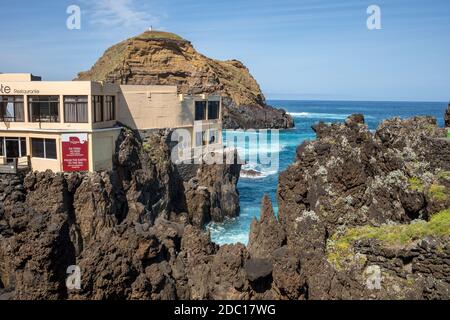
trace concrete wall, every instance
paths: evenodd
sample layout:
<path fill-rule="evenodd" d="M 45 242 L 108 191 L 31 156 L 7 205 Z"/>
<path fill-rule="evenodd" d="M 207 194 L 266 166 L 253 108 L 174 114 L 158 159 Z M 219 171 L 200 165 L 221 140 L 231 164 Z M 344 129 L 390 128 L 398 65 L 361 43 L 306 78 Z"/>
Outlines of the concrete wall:
<path fill-rule="evenodd" d="M 10 73 L 2 74 L 0 72 L 0 81 L 12 81 L 16 82 L 21 81 L 38 81 L 42 78 L 34 76 L 30 73 L 18 73 L 8 74 Z"/>
<path fill-rule="evenodd" d="M 118 115 L 118 120 L 131 128 L 140 130 L 164 128 L 172 128 L 192 125 L 193 121 L 193 115 L 192 110 L 187 109 L 183 109 L 178 95 L 176 86 L 153 86 L 131 85 L 120 85 L 121 92 L 118 97 L 120 108 Z"/>
<path fill-rule="evenodd" d="M 110 170 L 113 164 L 112 160 L 115 152 L 115 147 L 116 141 L 120 133 L 120 130 L 110 130 L 106 131 L 95 132 L 89 135 L 90 145 L 90 170 L 93 171 Z"/>

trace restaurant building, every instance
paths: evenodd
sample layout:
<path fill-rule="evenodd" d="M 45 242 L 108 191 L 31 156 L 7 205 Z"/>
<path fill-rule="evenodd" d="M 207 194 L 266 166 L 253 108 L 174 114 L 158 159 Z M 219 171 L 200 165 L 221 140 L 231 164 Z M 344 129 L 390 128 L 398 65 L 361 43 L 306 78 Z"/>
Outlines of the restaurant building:
<path fill-rule="evenodd" d="M 155 129 L 172 128 L 183 128 L 192 133 L 191 147 L 200 148 L 221 142 L 222 121 L 221 116 L 221 96 L 195 95 L 179 95 L 175 86 L 121 85 L 90 81 L 44 81 L 30 74 L 0 74 L 0 172 L 12 172 L 24 168 L 40 171 L 49 169 L 55 172 L 90 171 L 108 170 L 112 168 L 112 159 L 116 148 L 115 144 L 123 125 L 139 131 L 144 136 Z"/>

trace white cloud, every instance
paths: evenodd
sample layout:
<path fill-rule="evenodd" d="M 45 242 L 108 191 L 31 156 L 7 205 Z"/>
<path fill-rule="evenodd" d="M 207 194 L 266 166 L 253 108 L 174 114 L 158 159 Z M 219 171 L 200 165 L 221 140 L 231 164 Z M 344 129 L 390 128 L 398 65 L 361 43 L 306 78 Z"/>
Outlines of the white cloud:
<path fill-rule="evenodd" d="M 142 7 L 138 8 L 134 0 L 96 0 L 94 1 L 85 1 L 85 5 L 87 9 L 86 12 L 88 14 L 90 23 L 109 28 L 117 27 L 131 29 L 145 29 L 153 25 L 157 25 L 159 22 L 159 18 L 147 8 Z"/>

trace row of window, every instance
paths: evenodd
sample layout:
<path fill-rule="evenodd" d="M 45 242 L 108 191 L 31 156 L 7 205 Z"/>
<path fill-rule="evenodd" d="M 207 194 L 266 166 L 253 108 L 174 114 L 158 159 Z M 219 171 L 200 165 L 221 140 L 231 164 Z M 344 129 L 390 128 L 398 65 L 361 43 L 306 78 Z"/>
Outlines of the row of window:
<path fill-rule="evenodd" d="M 60 122 L 59 107 L 59 96 L 28 96 L 29 117 L 31 122 Z M 88 96 L 64 96 L 64 122 L 69 123 L 88 123 Z M 24 107 L 24 100 L 23 96 L 0 96 L 0 121 L 25 122 Z M 92 96 L 92 103 L 94 110 L 94 122 L 98 122 L 114 120 L 116 115 L 115 106 L 115 100 L 114 96 Z"/>
<path fill-rule="evenodd" d="M 196 121 L 205 120 L 215 120 L 219 118 L 220 106 L 220 102 L 218 101 L 196 101 L 195 104 L 195 119 Z"/>
<path fill-rule="evenodd" d="M 0 155 L 10 159 L 23 157 L 27 155 L 26 138 L 8 138 L 0 137 Z M 32 157 L 51 159 L 57 159 L 56 139 L 31 138 L 31 153 Z"/>

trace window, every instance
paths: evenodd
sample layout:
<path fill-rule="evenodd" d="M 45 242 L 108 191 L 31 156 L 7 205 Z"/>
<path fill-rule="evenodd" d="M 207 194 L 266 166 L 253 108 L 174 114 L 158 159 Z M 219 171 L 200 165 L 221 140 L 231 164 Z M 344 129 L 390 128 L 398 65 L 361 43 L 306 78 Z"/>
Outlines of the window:
<path fill-rule="evenodd" d="M 88 123 L 88 96 L 64 96 L 64 121 L 68 123 Z"/>
<path fill-rule="evenodd" d="M 102 122 L 103 120 L 103 96 L 92 96 L 92 104 L 94 111 L 94 122 Z"/>
<path fill-rule="evenodd" d="M 196 101 L 195 104 L 195 120 L 197 121 L 206 119 L 206 101 Z"/>
<path fill-rule="evenodd" d="M 0 96 L 0 121 L 24 122 L 24 100 L 23 96 Z"/>
<path fill-rule="evenodd" d="M 115 97 L 113 96 L 106 96 L 105 99 L 104 121 L 108 121 L 116 119 L 115 118 Z"/>
<path fill-rule="evenodd" d="M 59 96 L 29 96 L 29 110 L 32 123 L 33 122 L 59 122 Z"/>
<path fill-rule="evenodd" d="M 218 130 L 216 129 L 213 129 L 209 130 L 209 144 L 214 144 L 219 142 L 218 139 Z"/>
<path fill-rule="evenodd" d="M 49 139 L 33 138 L 31 139 L 32 149 L 32 157 L 51 159 L 57 159 L 56 148 L 56 140 L 54 139 Z"/>
<path fill-rule="evenodd" d="M 26 138 L 20 138 L 20 146 L 21 152 L 20 150 L 21 157 L 25 156 L 27 155 Z"/>
<path fill-rule="evenodd" d="M 26 144 L 26 138 L 10 137 L 1 137 L 0 140 L 0 156 L 4 156 L 10 159 L 18 158 L 23 157 L 27 155 Z"/>
<path fill-rule="evenodd" d="M 210 120 L 214 120 L 219 118 L 220 101 L 208 101 L 208 119 Z"/>
<path fill-rule="evenodd" d="M 208 140 L 207 136 L 207 132 L 205 131 L 197 131 L 196 134 L 196 142 L 195 140 L 196 147 L 198 147 L 202 146 L 207 145 Z"/>

